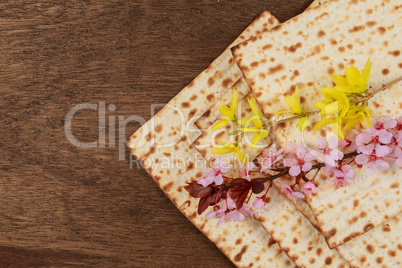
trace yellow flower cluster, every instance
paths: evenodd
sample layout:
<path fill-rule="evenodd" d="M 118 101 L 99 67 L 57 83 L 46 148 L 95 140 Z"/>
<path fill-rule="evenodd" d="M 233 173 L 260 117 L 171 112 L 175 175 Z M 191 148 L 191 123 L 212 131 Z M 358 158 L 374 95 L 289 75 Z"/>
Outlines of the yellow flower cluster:
<path fill-rule="evenodd" d="M 209 130 L 212 131 L 224 127 L 230 121 L 235 122 L 238 127 L 238 129 L 242 134 L 247 133 L 255 133 L 251 141 L 250 149 L 255 149 L 260 139 L 267 137 L 270 132 L 266 129 L 261 120 L 262 116 L 257 107 L 256 103 L 255 98 L 248 98 L 248 102 L 252 110 L 253 116 L 237 120 L 235 113 L 237 108 L 237 93 L 234 87 L 233 91 L 230 107 L 225 105 L 221 105 L 219 109 L 223 119 L 214 124 Z M 219 141 L 223 147 L 213 148 L 213 153 L 220 154 L 230 153 L 233 152 L 237 158 L 241 161 L 246 164 L 246 160 L 244 154 L 240 150 L 240 146 L 238 142 L 234 144 L 229 144 Z M 249 126 L 252 122 L 254 126 Z"/>
<path fill-rule="evenodd" d="M 287 114 L 302 115 L 303 113 L 304 107 L 302 108 L 301 106 L 299 97 L 298 92 L 298 86 L 296 86 L 295 92 L 292 96 L 286 97 L 284 99 L 287 104 L 291 109 L 290 111 L 284 111 L 278 112 L 274 115 L 278 116 L 283 114 Z M 303 116 L 296 125 L 300 131 L 304 131 L 307 128 L 308 124 L 308 116 Z"/>
<path fill-rule="evenodd" d="M 332 77 L 335 87 L 331 88 L 327 87 L 321 89 L 321 93 L 324 99 L 313 105 L 320 110 L 321 120 L 314 125 L 313 129 L 317 130 L 325 126 L 330 124 L 335 134 L 342 140 L 344 139 L 344 131 L 360 123 L 365 122 L 365 127 L 371 127 L 372 123 L 367 119 L 372 117 L 371 111 L 367 108 L 368 100 L 367 91 L 366 87 L 371 73 L 370 66 L 370 60 L 369 58 L 362 72 L 353 66 L 345 68 L 345 76 L 342 76 L 333 74 Z M 243 138 L 244 133 L 255 133 L 251 141 L 251 148 L 255 149 L 260 139 L 267 137 L 269 133 L 268 127 L 270 123 L 267 125 L 263 123 L 263 117 L 258 109 L 254 98 L 248 98 L 248 102 L 252 110 L 253 116 L 239 120 L 236 118 L 237 102 L 237 94 L 234 87 L 230 106 L 225 105 L 221 105 L 219 109 L 223 119 L 214 124 L 209 130 L 212 131 L 224 127 L 227 123 L 232 122 L 236 123 L 237 129 L 232 133 L 236 134 L 241 133 L 240 138 Z M 309 121 L 309 115 L 316 113 L 314 112 L 304 113 L 304 107 L 301 107 L 298 89 L 296 86 L 294 95 L 283 98 L 291 110 L 277 112 L 276 117 L 285 114 L 291 114 L 296 116 L 293 118 L 300 118 L 297 124 L 298 130 L 303 131 L 307 128 Z M 220 142 L 223 147 L 213 148 L 213 153 L 222 154 L 233 152 L 238 159 L 246 164 L 245 155 L 241 152 L 239 142 L 232 144 Z M 249 125 L 253 122 L 253 126 Z"/>
<path fill-rule="evenodd" d="M 370 60 L 368 60 L 362 73 L 354 66 L 349 67 L 345 69 L 345 77 L 333 74 L 332 79 L 335 84 L 335 88 L 322 88 L 321 90 L 324 100 L 315 103 L 314 106 L 320 110 L 321 117 L 321 121 L 315 124 L 313 128 L 315 130 L 327 125 L 330 124 L 334 132 L 340 139 L 344 139 L 343 131 L 344 131 L 364 121 L 367 127 L 371 127 L 371 122 L 366 118 L 372 118 L 371 112 L 367 106 L 367 102 L 364 98 L 367 91 L 366 87 L 371 72 L 370 67 Z M 359 98 L 364 100 L 360 102 L 354 100 Z"/>

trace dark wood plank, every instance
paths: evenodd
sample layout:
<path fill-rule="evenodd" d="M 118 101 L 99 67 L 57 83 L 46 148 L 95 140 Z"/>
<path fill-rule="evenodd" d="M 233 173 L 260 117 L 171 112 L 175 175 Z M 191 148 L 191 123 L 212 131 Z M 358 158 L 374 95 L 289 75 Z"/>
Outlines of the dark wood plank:
<path fill-rule="evenodd" d="M 175 208 L 144 170 L 130 167 L 127 150 L 125 160 L 119 160 L 119 147 L 99 147 L 87 149 L 77 148 L 67 140 L 64 130 L 65 117 L 73 106 L 84 103 L 116 105 L 115 111 L 107 111 L 106 115 L 116 118 L 138 115 L 147 120 L 151 117 L 150 108 L 153 103 L 166 103 L 215 59 L 236 36 L 264 10 L 268 9 L 282 21 L 301 13 L 312 0 L 223 1 L 188 1 L 182 0 L 156 1 L 25 1 L 17 0 L 0 2 L 0 117 L 1 123 L 0 138 L 0 266 L 80 266 L 181 267 L 233 267 L 229 260 Z M 87 109 L 77 113 L 73 121 L 73 133 L 77 139 L 88 142 L 98 140 L 99 127 L 97 111 Z M 129 123 L 125 129 L 127 137 L 138 128 L 139 123 Z"/>

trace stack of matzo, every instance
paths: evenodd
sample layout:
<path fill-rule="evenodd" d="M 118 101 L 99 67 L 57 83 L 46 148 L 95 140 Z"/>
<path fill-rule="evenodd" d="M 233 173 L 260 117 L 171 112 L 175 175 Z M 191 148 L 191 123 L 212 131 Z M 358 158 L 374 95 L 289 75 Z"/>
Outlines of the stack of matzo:
<path fill-rule="evenodd" d="M 396 168 L 369 176 L 364 176 L 364 169 L 356 177 L 357 183 L 348 188 L 337 189 L 326 182 L 323 174 L 316 195 L 308 196 L 307 200 L 293 204 L 285 199 L 275 188 L 269 192 L 268 211 L 261 211 L 255 219 L 249 218 L 243 222 L 228 222 L 217 227 L 215 219 L 207 220 L 196 214 L 198 201 L 190 197 L 183 187 L 186 183 L 199 179 L 207 162 L 203 157 L 211 157 L 211 147 L 202 140 L 209 135 L 205 130 L 213 124 L 218 116 L 218 105 L 229 103 L 233 86 L 237 88 L 243 113 L 249 112 L 245 99 L 251 90 L 265 116 L 270 118 L 274 111 L 287 110 L 282 96 L 292 93 L 295 85 L 299 85 L 300 93 L 306 100 L 303 106 L 310 107 L 317 100 L 320 87 L 332 85 L 330 73 L 342 74 L 343 68 L 348 65 L 363 66 L 369 56 L 373 64 L 370 86 L 376 88 L 401 74 L 402 68 L 401 48 L 402 0 L 380 1 L 337 0 L 331 1 L 315 1 L 312 7 L 322 5 L 310 10 L 272 30 L 279 23 L 269 12 L 265 12 L 249 26 L 231 46 L 153 118 L 138 130 L 130 139 L 130 147 L 133 155 L 143 162 L 148 172 L 177 207 L 239 267 L 402 267 L 402 250 L 401 225 L 400 178 L 401 172 Z M 402 105 L 399 99 L 401 84 L 377 96 L 374 105 L 375 116 L 384 114 L 397 115 Z M 274 133 L 281 146 L 297 139 L 295 123 L 291 123 Z M 195 140 L 195 146 L 205 145 L 199 154 L 192 144 Z M 169 160 L 169 169 L 157 164 Z M 230 48 L 241 43 L 233 49 L 236 61 L 232 56 Z"/>
<path fill-rule="evenodd" d="M 233 49 L 234 56 L 260 107 L 266 117 L 273 118 L 273 111 L 286 110 L 287 106 L 282 97 L 292 93 L 297 85 L 305 101 L 303 105 L 312 109 L 314 102 L 321 100 L 319 90 L 323 87 L 332 87 L 331 73 L 341 74 L 347 65 L 363 66 L 369 57 L 373 65 L 368 88 L 378 88 L 402 75 L 401 39 L 402 15 L 402 1 L 332 1 L 317 8 L 306 12 L 269 32 L 260 35 L 239 45 Z M 320 231 L 330 248 L 336 248 L 350 264 L 363 267 L 398 267 L 402 266 L 401 243 L 401 226 L 398 218 L 393 218 L 402 211 L 401 192 L 401 170 L 393 165 L 389 170 L 366 176 L 365 169 L 357 169 L 356 178 L 350 187 L 338 188 L 327 181 L 324 174 L 319 175 L 320 183 L 316 194 L 308 196 L 307 201 L 316 219 Z M 370 102 L 374 117 L 387 114 L 395 117 L 399 115 L 402 104 L 400 97 L 402 84 L 400 83 L 374 97 Z M 286 223 L 275 219 L 280 212 L 273 213 L 267 212 L 258 216 L 264 226 L 283 248 L 286 244 L 290 256 L 301 253 L 297 247 L 292 247 L 288 236 L 276 235 L 277 226 Z M 298 133 L 294 122 L 290 122 L 284 127 L 278 128 L 276 135 L 281 146 L 285 146 L 290 141 L 298 141 Z M 306 258 L 303 265 L 313 266 L 313 262 L 309 265 Z M 392 232 L 395 236 L 389 236 L 386 232 Z M 380 228 L 383 223 L 387 228 Z"/>

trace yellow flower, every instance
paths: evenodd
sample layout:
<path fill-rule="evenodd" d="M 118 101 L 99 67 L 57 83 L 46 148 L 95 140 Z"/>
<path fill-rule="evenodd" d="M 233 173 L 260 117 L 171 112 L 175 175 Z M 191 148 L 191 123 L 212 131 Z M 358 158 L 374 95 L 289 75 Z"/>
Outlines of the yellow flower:
<path fill-rule="evenodd" d="M 314 106 L 321 110 L 321 115 L 336 114 L 337 114 L 341 117 L 344 117 L 349 110 L 350 108 L 350 100 L 348 96 L 343 92 L 332 88 L 323 88 L 322 87 L 321 92 L 324 97 L 324 100 L 320 102 L 315 102 Z"/>
<path fill-rule="evenodd" d="M 242 161 L 243 163 L 248 164 L 244 155 L 241 151 L 239 146 L 235 146 L 234 144 L 223 143 L 225 142 L 220 141 L 220 144 L 224 147 L 222 148 L 213 148 L 212 152 L 215 154 L 222 154 L 231 153 L 233 152 L 238 160 Z"/>
<path fill-rule="evenodd" d="M 263 128 L 263 125 L 261 121 L 262 116 L 257 107 L 256 103 L 255 98 L 248 98 L 248 101 L 253 113 L 253 116 L 246 118 L 242 119 L 240 122 L 241 125 L 246 126 L 252 121 L 254 123 L 254 127 L 244 127 L 240 128 L 240 131 L 244 133 L 255 133 L 251 141 L 251 146 L 250 146 L 252 150 L 256 147 L 260 139 L 263 138 L 267 137 L 269 133 L 269 131 Z"/>
<path fill-rule="evenodd" d="M 369 107 L 361 105 L 357 105 L 353 107 L 352 107 L 348 113 L 344 118 L 348 120 L 347 121 L 344 127 L 344 131 L 362 122 L 366 122 L 366 125 L 368 128 L 372 126 L 372 122 L 367 119 L 372 117 L 371 111 L 367 108 Z"/>
<path fill-rule="evenodd" d="M 209 131 L 213 131 L 220 128 L 224 127 L 229 121 L 236 121 L 236 117 L 235 115 L 237 108 L 237 94 L 235 88 L 233 88 L 233 92 L 230 107 L 226 105 L 222 105 L 218 108 L 220 112 L 223 117 L 223 119 L 214 124 L 209 130 Z"/>
<path fill-rule="evenodd" d="M 333 74 L 332 79 L 335 84 L 335 89 L 348 93 L 362 93 L 366 91 L 366 87 L 371 73 L 370 64 L 370 60 L 369 58 L 365 65 L 365 67 L 362 73 L 355 67 L 351 66 L 345 69 L 345 77 Z"/>
<path fill-rule="evenodd" d="M 308 124 L 308 120 L 309 120 L 308 116 L 304 116 L 306 117 L 301 118 L 298 122 L 296 126 L 297 126 L 300 132 L 302 132 L 307 128 Z"/>
<path fill-rule="evenodd" d="M 269 132 L 270 131 L 257 127 L 246 127 L 239 129 L 244 133 L 255 133 L 251 141 L 251 149 L 254 150 L 258 143 L 261 138 L 264 138 L 268 136 Z"/>
<path fill-rule="evenodd" d="M 331 127 L 336 136 L 341 140 L 344 140 L 344 136 L 341 128 L 342 126 L 342 119 L 338 116 L 327 118 L 326 115 L 323 115 L 321 121 L 320 121 L 314 125 L 313 130 L 317 130 L 329 124 L 331 124 Z"/>
<path fill-rule="evenodd" d="M 342 130 L 342 120 L 348 112 L 350 108 L 350 100 L 348 96 L 344 92 L 331 88 L 322 88 L 321 92 L 324 97 L 324 100 L 320 102 L 317 102 L 313 105 L 319 109 L 322 117 L 320 121 L 314 125 L 313 129 L 317 130 L 329 124 L 332 124 L 332 129 L 337 136 L 341 139 L 345 139 Z"/>
<path fill-rule="evenodd" d="M 262 129 L 262 124 L 261 120 L 262 116 L 257 107 L 255 98 L 253 96 L 252 98 L 248 98 L 248 102 L 252 110 L 253 116 L 241 119 L 239 123 L 242 125 L 246 126 L 251 122 L 253 122 L 255 127 Z"/>
<path fill-rule="evenodd" d="M 284 99 L 287 104 L 291 109 L 292 110 L 286 111 L 277 112 L 275 115 L 278 116 L 282 114 L 291 113 L 289 114 L 294 114 L 298 115 L 303 113 L 303 110 L 300 105 L 300 100 L 298 94 L 298 87 L 297 85 L 295 91 L 294 95 L 287 97 L 284 98 Z"/>

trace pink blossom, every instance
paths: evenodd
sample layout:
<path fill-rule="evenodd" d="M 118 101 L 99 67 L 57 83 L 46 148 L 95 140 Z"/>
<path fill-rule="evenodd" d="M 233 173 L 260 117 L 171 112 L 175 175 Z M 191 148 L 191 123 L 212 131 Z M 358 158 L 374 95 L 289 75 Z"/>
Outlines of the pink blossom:
<path fill-rule="evenodd" d="M 361 132 L 355 131 L 357 130 L 352 129 L 350 133 L 347 135 L 345 140 L 341 141 L 340 141 L 339 145 L 342 147 L 346 148 L 348 151 L 352 152 L 356 151 L 357 147 L 356 142 L 356 136 Z"/>
<path fill-rule="evenodd" d="M 309 181 L 310 182 L 305 183 L 302 187 L 302 191 L 305 195 L 306 194 L 316 193 L 316 188 L 315 184 Z"/>
<path fill-rule="evenodd" d="M 213 211 L 208 212 L 205 217 L 205 219 L 209 219 L 214 217 L 219 218 L 218 224 L 216 225 L 219 225 L 224 221 L 226 213 L 224 212 L 228 209 L 227 208 L 224 201 L 221 201 L 219 205 L 215 206 Z"/>
<path fill-rule="evenodd" d="M 267 208 L 265 207 L 266 201 L 265 202 L 265 197 L 257 197 L 253 202 L 253 207 L 257 209 L 263 208 L 265 212 L 266 210 L 267 212 Z"/>
<path fill-rule="evenodd" d="M 385 129 L 385 130 L 394 128 L 397 124 L 397 120 L 394 119 L 389 116 L 381 116 L 376 119 L 371 119 L 373 126 L 371 126 L 377 130 Z"/>
<path fill-rule="evenodd" d="M 252 170 L 255 166 L 256 165 L 252 162 L 247 163 L 245 166 L 243 162 L 239 162 L 240 164 L 240 177 L 248 180 L 249 182 L 250 180 L 249 174 L 251 169 Z"/>
<path fill-rule="evenodd" d="M 324 161 L 326 165 L 331 166 L 336 166 L 336 160 L 340 160 L 343 159 L 344 155 L 341 151 L 337 149 L 338 145 L 338 138 L 334 136 L 327 141 L 324 137 L 320 136 L 319 135 L 316 139 L 316 143 L 317 151 L 311 152 L 314 156 L 319 157 L 319 154 L 322 154 L 324 157 Z"/>
<path fill-rule="evenodd" d="M 229 197 L 227 199 L 223 200 L 217 205 L 215 206 L 213 211 L 208 212 L 205 217 L 205 219 L 209 219 L 214 217 L 219 219 L 217 224 L 218 226 L 225 221 L 233 220 L 241 222 L 245 219 L 245 217 L 251 216 L 258 213 L 259 212 L 252 212 L 248 204 L 244 203 L 241 209 L 240 210 L 236 210 L 236 206 L 234 201 Z"/>
<path fill-rule="evenodd" d="M 200 184 L 205 187 L 213 183 L 214 181 L 217 185 L 221 185 L 223 183 L 223 179 L 222 174 L 226 173 L 226 172 L 234 166 L 230 165 L 232 164 L 224 165 L 222 158 L 217 158 L 215 161 L 214 168 L 205 168 L 203 171 L 203 177 L 199 179 L 197 183 Z"/>
<path fill-rule="evenodd" d="M 281 182 L 278 182 L 278 183 L 280 187 L 280 191 L 284 194 L 286 198 L 294 203 L 296 203 L 295 197 L 296 198 L 305 198 L 305 196 L 303 193 L 299 192 L 294 192 L 290 186 Z"/>
<path fill-rule="evenodd" d="M 397 131 L 402 130 L 402 116 L 401 116 L 397 118 L 396 119 L 397 124 L 396 125 L 393 129 L 395 131 Z"/>
<path fill-rule="evenodd" d="M 303 145 L 296 147 L 292 144 L 290 144 L 289 147 L 290 155 L 285 158 L 284 161 L 284 165 L 288 167 L 290 167 L 289 172 L 290 176 L 295 176 L 299 175 L 301 171 L 305 172 L 309 171 L 312 167 L 312 163 L 311 162 L 316 158 L 310 153 L 308 153 Z"/>
<path fill-rule="evenodd" d="M 357 164 L 362 165 L 366 165 L 367 172 L 368 174 L 372 174 L 374 173 L 376 168 L 382 170 L 386 170 L 391 166 L 383 158 L 389 154 L 389 147 L 383 145 L 377 144 L 375 148 L 371 153 L 367 154 L 360 154 L 356 156 L 355 160 Z"/>
<path fill-rule="evenodd" d="M 282 149 L 277 150 L 275 144 L 273 144 L 269 149 L 265 149 L 262 153 L 261 166 L 261 172 L 269 168 L 275 163 L 280 160 L 285 156 L 281 153 L 283 153 L 284 149 L 280 148 Z"/>
<path fill-rule="evenodd" d="M 241 207 L 239 211 L 241 213 L 246 217 L 249 217 L 255 215 L 253 214 L 258 214 L 258 212 L 254 212 L 250 210 L 250 206 L 246 203 L 243 203 L 242 209 Z"/>
<path fill-rule="evenodd" d="M 357 135 L 356 139 L 356 143 L 358 146 L 365 145 L 371 143 L 375 145 L 379 143 L 387 144 L 391 142 L 392 136 L 393 136 L 391 132 L 389 132 L 385 129 L 377 130 L 373 128 L 370 128 Z"/>
<path fill-rule="evenodd" d="M 217 225 L 220 225 L 223 221 L 228 220 L 232 218 L 235 219 L 239 219 L 240 222 L 244 219 L 244 215 L 242 219 L 240 215 L 239 217 L 238 213 L 240 212 L 236 211 L 237 213 L 231 213 L 228 217 L 227 215 L 235 209 L 235 202 L 229 197 L 226 199 L 221 201 L 219 204 L 215 206 L 213 211 L 208 212 L 205 217 L 205 219 L 209 219 L 214 217 L 219 218 Z"/>
<path fill-rule="evenodd" d="M 349 180 L 354 178 L 354 171 L 352 167 L 348 165 L 341 165 L 343 166 L 333 167 L 329 167 L 327 166 L 323 168 L 323 172 L 331 176 L 328 180 L 333 182 L 335 186 L 339 187 L 346 186 L 350 184 Z"/>
<path fill-rule="evenodd" d="M 395 153 L 394 153 L 397 148 L 401 148 L 402 146 L 402 131 L 397 131 L 393 132 L 393 137 L 389 145 L 391 154 L 392 152 L 392 156 L 396 156 Z"/>

